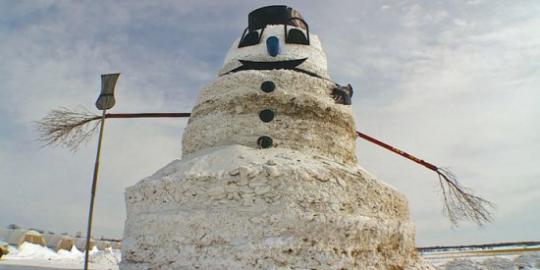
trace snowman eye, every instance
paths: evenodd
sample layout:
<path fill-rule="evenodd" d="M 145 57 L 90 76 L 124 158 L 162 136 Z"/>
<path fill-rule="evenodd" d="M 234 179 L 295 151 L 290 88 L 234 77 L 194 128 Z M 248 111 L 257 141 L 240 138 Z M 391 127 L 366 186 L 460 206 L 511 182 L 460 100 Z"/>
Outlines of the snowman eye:
<path fill-rule="evenodd" d="M 249 27 L 244 30 L 241 39 L 239 43 L 238 48 L 255 45 L 260 43 L 261 38 L 264 30 L 264 28 L 263 28 L 259 30 L 250 30 Z"/>
<path fill-rule="evenodd" d="M 285 31 L 285 42 L 288 43 L 297 44 L 310 45 L 309 27 L 307 23 L 302 19 L 297 17 L 294 17 L 289 19 L 289 21 L 292 21 L 292 25 L 305 26 L 306 31 L 306 35 L 302 30 L 295 28 L 293 28 L 288 31 L 287 28 L 287 24 L 284 25 Z M 296 22 L 297 19 L 300 22 Z"/>

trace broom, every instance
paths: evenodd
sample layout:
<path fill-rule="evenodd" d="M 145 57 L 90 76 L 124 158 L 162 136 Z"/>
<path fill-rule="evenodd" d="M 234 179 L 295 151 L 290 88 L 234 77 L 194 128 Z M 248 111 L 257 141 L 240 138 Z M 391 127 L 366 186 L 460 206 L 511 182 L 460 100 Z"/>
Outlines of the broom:
<path fill-rule="evenodd" d="M 361 132 L 356 131 L 357 136 L 393 152 L 421 165 L 437 173 L 441 190 L 443 197 L 443 211 L 453 225 L 457 226 L 460 220 L 468 219 L 479 225 L 493 222 L 493 218 L 489 209 L 494 207 L 493 203 L 478 196 L 473 194 L 470 189 L 461 185 L 457 180 L 454 174 L 447 168 L 439 167 L 383 142 Z"/>

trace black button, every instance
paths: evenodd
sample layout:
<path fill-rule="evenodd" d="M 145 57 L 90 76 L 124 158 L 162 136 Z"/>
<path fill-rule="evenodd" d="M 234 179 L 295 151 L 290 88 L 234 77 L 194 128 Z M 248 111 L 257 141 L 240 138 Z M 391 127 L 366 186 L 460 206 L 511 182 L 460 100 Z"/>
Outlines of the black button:
<path fill-rule="evenodd" d="M 273 144 L 273 139 L 267 136 L 262 136 L 257 140 L 257 144 L 262 148 L 268 148 L 272 146 Z"/>
<path fill-rule="evenodd" d="M 264 122 L 269 122 L 273 120 L 275 113 L 271 110 L 265 109 L 267 110 L 262 110 L 259 114 L 260 119 Z"/>
<path fill-rule="evenodd" d="M 269 93 L 275 90 L 275 84 L 273 82 L 269 81 L 264 81 L 261 86 L 261 90 L 264 92 Z"/>

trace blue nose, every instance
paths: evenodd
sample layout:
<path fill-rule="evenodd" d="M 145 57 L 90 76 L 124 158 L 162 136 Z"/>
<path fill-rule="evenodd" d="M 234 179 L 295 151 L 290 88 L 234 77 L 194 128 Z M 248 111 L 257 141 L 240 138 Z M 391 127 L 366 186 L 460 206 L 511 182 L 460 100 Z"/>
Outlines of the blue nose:
<path fill-rule="evenodd" d="M 279 40 L 278 38 L 274 36 L 271 36 L 266 39 L 266 44 L 268 53 L 273 57 L 277 56 L 279 54 L 280 50 L 279 44 Z"/>

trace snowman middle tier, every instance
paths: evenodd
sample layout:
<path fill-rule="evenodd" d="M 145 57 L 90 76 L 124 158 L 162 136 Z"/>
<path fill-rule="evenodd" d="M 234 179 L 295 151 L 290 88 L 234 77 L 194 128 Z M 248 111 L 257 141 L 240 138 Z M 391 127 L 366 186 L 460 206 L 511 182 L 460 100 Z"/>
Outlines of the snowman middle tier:
<path fill-rule="evenodd" d="M 219 77 L 212 83 L 202 90 L 183 137 L 183 156 L 188 156 L 203 150 L 217 146 L 238 144 L 256 148 L 260 147 L 260 137 L 269 137 L 272 142 L 271 147 L 286 148 L 326 157 L 349 164 L 356 163 L 355 150 L 355 126 L 350 107 L 335 103 L 330 94 L 335 84 L 329 81 L 291 70 L 249 70 L 234 73 Z"/>

